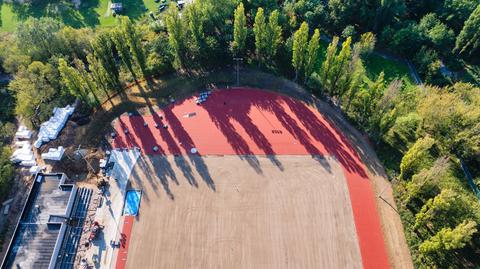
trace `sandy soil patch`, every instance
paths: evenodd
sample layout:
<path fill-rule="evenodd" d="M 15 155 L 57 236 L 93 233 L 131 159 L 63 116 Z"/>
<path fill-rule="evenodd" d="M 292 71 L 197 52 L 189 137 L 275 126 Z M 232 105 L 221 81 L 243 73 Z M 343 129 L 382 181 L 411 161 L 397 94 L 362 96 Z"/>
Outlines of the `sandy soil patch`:
<path fill-rule="evenodd" d="M 133 229 L 126 268 L 360 268 L 362 264 L 347 186 L 340 165 L 330 158 L 320 161 L 309 156 L 276 156 L 277 162 L 273 162 L 268 157 L 252 156 L 234 156 L 180 157 L 156 155 L 139 160 L 131 175 L 132 188 L 143 190 L 140 212 Z"/>

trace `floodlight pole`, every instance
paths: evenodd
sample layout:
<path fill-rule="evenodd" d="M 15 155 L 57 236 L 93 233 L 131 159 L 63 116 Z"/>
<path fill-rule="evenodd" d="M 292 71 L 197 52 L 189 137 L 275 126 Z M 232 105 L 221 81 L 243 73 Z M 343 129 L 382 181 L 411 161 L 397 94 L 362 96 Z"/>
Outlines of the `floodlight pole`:
<path fill-rule="evenodd" d="M 240 86 L 239 80 L 240 66 L 240 62 L 243 61 L 243 58 L 238 58 L 236 57 L 232 59 L 235 61 L 236 61 L 236 85 L 239 86 Z"/>

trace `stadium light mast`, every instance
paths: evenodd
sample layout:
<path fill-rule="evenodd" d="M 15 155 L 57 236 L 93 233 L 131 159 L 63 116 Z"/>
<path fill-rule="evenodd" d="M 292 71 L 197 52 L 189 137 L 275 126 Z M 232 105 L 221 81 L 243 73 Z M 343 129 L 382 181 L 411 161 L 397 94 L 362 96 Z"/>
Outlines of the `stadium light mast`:
<path fill-rule="evenodd" d="M 240 70 L 240 62 L 243 61 L 243 58 L 238 58 L 236 57 L 232 59 L 235 61 L 236 61 L 236 85 L 239 86 L 240 86 L 239 80 L 240 74 L 239 76 Z"/>

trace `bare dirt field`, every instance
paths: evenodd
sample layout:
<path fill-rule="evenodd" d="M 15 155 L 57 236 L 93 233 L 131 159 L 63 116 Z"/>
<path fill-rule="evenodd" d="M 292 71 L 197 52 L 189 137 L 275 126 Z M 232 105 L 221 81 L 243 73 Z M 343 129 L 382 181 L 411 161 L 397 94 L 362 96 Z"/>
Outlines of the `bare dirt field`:
<path fill-rule="evenodd" d="M 140 158 L 131 175 L 131 187 L 143 190 L 139 216 L 133 227 L 126 268 L 362 268 L 362 263 L 347 184 L 340 165 L 334 159 L 308 156 L 276 156 L 275 162 L 266 156 L 172 156 L 157 155 Z"/>

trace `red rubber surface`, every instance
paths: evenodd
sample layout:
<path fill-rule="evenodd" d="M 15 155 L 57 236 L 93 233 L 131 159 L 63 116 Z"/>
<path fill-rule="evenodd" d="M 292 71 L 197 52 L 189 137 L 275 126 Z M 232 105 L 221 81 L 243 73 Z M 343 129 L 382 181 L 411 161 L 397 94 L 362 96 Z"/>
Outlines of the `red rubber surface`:
<path fill-rule="evenodd" d="M 120 247 L 118 251 L 115 268 L 118 269 L 124 269 L 126 268 L 126 264 L 128 252 L 128 248 L 134 221 L 134 216 L 125 216 L 120 240 Z"/>
<path fill-rule="evenodd" d="M 113 142 L 113 148 L 130 148 L 136 146 L 140 148 L 144 154 L 189 154 L 192 147 L 196 147 L 200 155 L 241 155 L 245 154 L 308 155 L 314 154 L 335 156 L 342 165 L 347 180 L 364 268 L 390 268 L 380 223 L 376 208 L 374 193 L 363 164 L 345 137 L 340 133 L 316 110 L 307 106 L 303 102 L 275 93 L 259 90 L 242 88 L 214 91 L 203 105 L 196 105 L 193 97 L 178 102 L 148 116 L 121 116 L 114 125 L 118 135 Z M 191 117 L 183 117 L 189 113 L 197 113 Z M 158 146 L 159 150 L 154 153 L 153 146 Z M 168 125 L 167 129 L 162 128 L 164 124 Z M 160 126 L 155 129 L 155 122 Z M 124 129 L 129 129 L 126 135 Z"/>

